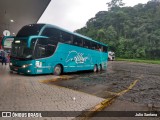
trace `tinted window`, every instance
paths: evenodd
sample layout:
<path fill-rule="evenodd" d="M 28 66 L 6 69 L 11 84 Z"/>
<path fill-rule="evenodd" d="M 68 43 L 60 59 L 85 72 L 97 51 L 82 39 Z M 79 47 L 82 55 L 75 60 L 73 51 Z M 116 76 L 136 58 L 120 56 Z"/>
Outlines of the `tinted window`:
<path fill-rule="evenodd" d="M 97 50 L 97 44 L 95 42 L 91 42 L 91 49 L 96 50 Z"/>
<path fill-rule="evenodd" d="M 61 31 L 61 40 L 60 41 L 64 43 L 67 43 L 72 44 L 72 38 L 71 34 L 67 33 L 63 31 Z"/>
<path fill-rule="evenodd" d="M 53 41 L 48 39 L 48 42 L 46 50 L 46 57 L 47 57 L 51 56 L 54 52 L 56 48 L 57 44 L 53 42 Z"/>
<path fill-rule="evenodd" d="M 97 44 L 97 50 L 99 51 L 103 51 L 103 46 L 99 44 Z"/>
<path fill-rule="evenodd" d="M 83 41 L 83 47 L 87 48 L 91 48 L 91 46 L 90 41 L 84 40 Z"/>
<path fill-rule="evenodd" d="M 28 37 L 32 35 L 38 35 L 41 29 L 44 25 L 45 24 L 31 24 L 33 25 L 29 25 L 22 27 L 22 28 L 18 33 L 16 37 Z"/>
<path fill-rule="evenodd" d="M 77 46 L 83 46 L 83 39 L 77 36 L 73 36 L 73 44 Z"/>
<path fill-rule="evenodd" d="M 103 52 L 108 52 L 108 47 L 106 46 L 103 47 Z"/>
<path fill-rule="evenodd" d="M 47 46 L 47 39 L 38 39 L 35 49 L 35 58 L 42 58 L 46 56 L 46 53 L 45 53 Z"/>
<path fill-rule="evenodd" d="M 57 44 L 51 40 L 50 39 L 46 39 L 42 38 L 43 39 L 38 39 L 38 41 L 35 48 L 35 57 L 36 59 L 41 58 L 47 57 L 51 56 L 54 52 L 56 48 L 56 46 Z"/>
<path fill-rule="evenodd" d="M 25 40 L 14 40 L 12 44 L 11 56 L 14 57 L 18 58 L 21 59 L 19 58 L 27 60 L 28 58 L 28 60 L 33 58 L 33 52 L 36 41 L 36 39 L 34 39 L 31 41 L 31 45 L 29 49 L 27 46 L 27 41 Z"/>
<path fill-rule="evenodd" d="M 58 29 L 52 28 L 47 28 L 43 31 L 42 35 L 45 36 L 49 37 L 53 37 L 57 39 L 60 37 L 60 31 Z"/>
<path fill-rule="evenodd" d="M 60 38 L 60 31 L 58 29 L 52 28 L 47 28 L 43 31 L 42 35 L 45 36 L 49 37 L 49 39 L 55 42 L 58 42 Z"/>
<path fill-rule="evenodd" d="M 104 52 L 102 51 L 104 51 L 104 46 L 101 45 L 100 51 Z"/>

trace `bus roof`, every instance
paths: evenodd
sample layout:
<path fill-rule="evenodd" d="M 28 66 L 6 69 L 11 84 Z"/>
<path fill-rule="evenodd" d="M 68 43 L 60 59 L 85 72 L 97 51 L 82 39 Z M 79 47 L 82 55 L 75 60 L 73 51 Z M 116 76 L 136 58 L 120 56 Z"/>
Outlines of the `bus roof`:
<path fill-rule="evenodd" d="M 43 27 L 43 29 L 47 27 L 50 27 L 58 29 L 71 34 L 74 35 L 75 35 L 88 40 L 102 45 L 107 46 L 107 45 L 101 42 L 99 42 L 95 40 L 92 39 L 92 38 L 82 35 L 78 33 L 72 32 L 62 28 L 55 25 L 47 24 L 41 23 L 36 24 L 38 25 L 42 25 Z M 35 24 L 30 24 L 33 25 L 37 25 Z M 27 24 L 27 26 L 28 26 L 28 25 Z"/>
<path fill-rule="evenodd" d="M 78 33 L 72 32 L 62 28 L 55 25 L 47 24 L 46 23 L 44 27 L 50 26 L 51 27 L 56 28 L 71 34 L 81 37 L 90 41 L 92 41 L 102 45 L 107 46 L 107 45 L 101 42 L 99 42 L 95 40 L 92 39 L 92 38 L 82 35 Z"/>

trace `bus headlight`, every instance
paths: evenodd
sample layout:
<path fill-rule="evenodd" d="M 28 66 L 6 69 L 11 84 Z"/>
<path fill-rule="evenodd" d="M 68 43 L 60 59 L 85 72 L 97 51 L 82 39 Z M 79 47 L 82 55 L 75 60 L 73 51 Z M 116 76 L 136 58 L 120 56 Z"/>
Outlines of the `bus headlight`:
<path fill-rule="evenodd" d="M 25 68 L 32 65 L 33 64 L 25 64 L 27 65 L 23 65 L 22 68 Z"/>
<path fill-rule="evenodd" d="M 12 63 L 10 61 L 9 65 L 12 66 Z"/>

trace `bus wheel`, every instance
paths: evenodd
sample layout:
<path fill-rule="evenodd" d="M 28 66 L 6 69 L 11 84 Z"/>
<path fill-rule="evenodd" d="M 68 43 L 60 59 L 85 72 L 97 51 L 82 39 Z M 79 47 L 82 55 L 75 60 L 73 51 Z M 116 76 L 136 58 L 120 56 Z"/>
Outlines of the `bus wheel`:
<path fill-rule="evenodd" d="M 102 71 L 102 65 L 100 63 L 99 70 L 100 71 Z"/>
<path fill-rule="evenodd" d="M 54 75 L 60 75 L 62 73 L 62 69 L 61 65 L 56 65 L 54 69 Z"/>
<path fill-rule="evenodd" d="M 97 65 L 94 65 L 94 67 L 93 72 L 97 72 L 98 70 L 98 69 Z"/>

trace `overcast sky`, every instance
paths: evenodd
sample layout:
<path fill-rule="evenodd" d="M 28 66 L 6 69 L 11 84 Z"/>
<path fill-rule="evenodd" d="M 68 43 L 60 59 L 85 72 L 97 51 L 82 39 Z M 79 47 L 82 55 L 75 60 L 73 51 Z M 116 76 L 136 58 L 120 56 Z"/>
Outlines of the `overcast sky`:
<path fill-rule="evenodd" d="M 47 23 L 59 26 L 68 30 L 73 31 L 80 28 L 84 27 L 86 23 L 90 18 L 94 17 L 97 12 L 101 11 L 105 11 L 107 10 L 107 6 L 106 3 L 112 0 L 51 0 L 51 1 L 44 13 L 39 20 L 38 23 Z M 133 6 L 139 3 L 148 3 L 146 2 L 150 0 L 123 0 L 123 1 L 125 4 L 125 6 Z"/>

